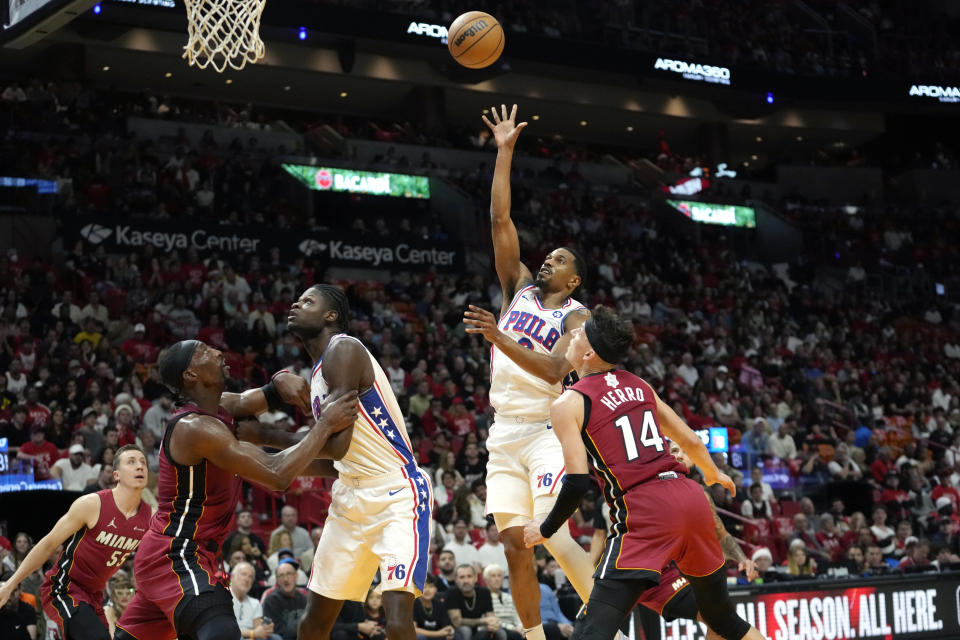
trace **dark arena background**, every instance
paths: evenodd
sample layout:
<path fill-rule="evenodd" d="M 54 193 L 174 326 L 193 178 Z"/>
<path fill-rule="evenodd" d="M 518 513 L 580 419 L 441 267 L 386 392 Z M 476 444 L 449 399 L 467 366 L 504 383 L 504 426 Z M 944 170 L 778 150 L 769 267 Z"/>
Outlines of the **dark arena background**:
<path fill-rule="evenodd" d="M 490 346 L 480 335 L 466 333 L 462 315 L 470 303 L 498 313 L 503 302 L 493 262 L 489 205 L 496 144 L 480 117 L 504 103 L 529 124 L 517 141 L 512 177 L 512 210 L 524 262 L 534 270 L 555 246 L 575 246 L 586 260 L 583 304 L 611 306 L 634 322 L 635 341 L 622 365 L 646 380 L 700 436 L 739 490 L 709 489 L 723 523 L 761 573 L 752 583 L 730 562 L 727 581 L 739 613 L 772 640 L 960 638 L 960 272 L 956 265 L 960 226 L 960 4 L 949 0 L 556 0 L 552 2 L 464 0 L 267 0 L 260 26 L 266 56 L 240 70 L 197 69 L 182 59 L 188 20 L 182 0 L 1 0 L 0 54 L 0 554 L 10 571 L 85 489 L 108 488 L 116 447 L 135 442 L 147 450 L 153 490 L 160 442 L 173 400 L 156 371 L 160 349 L 194 336 L 222 350 L 231 368 L 230 391 L 259 387 L 283 367 L 310 379 L 314 364 L 287 326 L 287 310 L 305 288 L 322 281 L 344 288 L 352 311 L 351 328 L 387 371 L 421 464 L 436 480 L 430 572 L 445 545 L 462 545 L 453 523 L 463 517 L 480 567 L 489 562 L 484 501 L 485 442 L 494 414 L 489 402 Z M 282 494 L 245 483 L 239 510 L 250 510 L 263 549 L 244 554 L 258 566 L 252 596 L 268 591 L 284 542 L 276 533 L 285 504 L 307 532 L 324 527 L 333 480 L 303 477 Z M 447 50 L 447 27 L 461 12 L 491 12 L 504 27 L 504 54 L 483 70 L 460 67 Z M 562 640 L 581 603 L 557 564 L 538 548 L 538 577 L 557 600 L 556 613 L 542 612 Z M 703 638 L 706 627 L 637 612 L 629 630 L 633 640 Z M 589 548 L 604 500 L 598 488 L 588 494 L 569 526 L 576 541 Z M 291 432 L 314 421 L 290 407 L 259 418 Z M 38 609 L 37 638 L 55 638 L 56 628 Z M 224 572 L 238 557 L 224 548 Z M 23 591 L 39 595 L 36 576 Z"/>

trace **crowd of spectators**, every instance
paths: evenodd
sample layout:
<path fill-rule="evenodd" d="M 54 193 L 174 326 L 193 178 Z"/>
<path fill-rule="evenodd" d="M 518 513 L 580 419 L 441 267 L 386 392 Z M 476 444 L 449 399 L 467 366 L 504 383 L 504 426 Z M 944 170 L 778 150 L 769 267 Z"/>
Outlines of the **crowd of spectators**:
<path fill-rule="evenodd" d="M 904 214 L 833 228 L 838 243 L 876 253 L 834 289 L 823 288 L 817 265 L 797 265 L 785 275 L 744 259 L 726 232 L 704 229 L 696 242 L 674 232 L 651 206 L 595 194 L 568 175 L 548 185 L 538 176 L 520 173 L 514 179 L 513 206 L 525 259 L 531 266 L 556 245 L 578 245 L 589 265 L 582 301 L 613 306 L 636 323 L 636 342 L 623 365 L 648 380 L 692 427 L 724 426 L 743 464 L 717 458 L 739 486 L 737 498 L 712 490 L 726 524 L 763 568 L 764 577 L 867 574 L 941 567 L 960 561 L 960 384 L 955 308 L 918 309 L 871 293 L 864 280 L 886 261 L 925 265 L 937 272 L 950 268 L 944 238 Z M 0 437 L 7 437 L 12 461 L 20 461 L 39 481 L 58 478 L 66 490 L 93 491 L 109 487 L 115 449 L 134 441 L 145 449 L 155 482 L 159 441 L 173 404 L 154 367 L 160 347 L 194 335 L 226 352 L 233 390 L 263 384 L 272 372 L 287 366 L 309 379 L 312 363 L 286 325 L 286 312 L 297 293 L 325 277 L 307 260 L 187 250 L 162 254 L 149 246 L 130 255 L 112 255 L 79 243 L 61 256 L 0 255 Z M 432 555 L 435 593 L 417 605 L 417 626 L 425 637 L 515 637 L 517 622 L 509 607 L 509 576 L 496 529 L 483 516 L 486 435 L 493 415 L 489 402 L 489 348 L 478 336 L 466 334 L 460 316 L 468 303 L 498 309 L 503 299 L 492 275 L 393 272 L 378 281 L 342 282 L 353 310 L 351 329 L 384 365 L 422 463 L 435 474 L 437 506 Z M 248 486 L 236 531 L 224 544 L 224 573 L 231 575 L 238 617 L 254 637 L 291 637 L 322 519 L 300 517 L 292 492 L 273 530 L 272 496 Z M 109 124 L 75 120 L 91 141 L 89 154 L 53 154 L 45 139 L 36 155 L 0 154 L 0 162 L 35 162 L 53 176 L 120 172 L 120 187 L 98 208 L 95 188 L 60 205 L 120 212 L 138 197 L 168 215 L 204 215 L 190 184 L 232 185 L 252 202 L 268 206 L 238 157 L 267 158 L 269 153 L 215 154 L 192 181 L 189 161 L 156 160 L 154 178 L 142 182 L 143 155 L 156 141 L 125 141 Z M 538 558 L 551 640 L 568 636 L 577 601 L 554 561 Z M 374 588 L 364 604 L 346 608 L 336 633 L 376 638 L 383 633 L 379 596 Z M 481 171 L 452 179 L 479 201 L 485 200 L 490 175 Z M 590 497 L 573 525 L 576 539 L 589 541 L 596 496 Z M 1 553 L 5 568 L 15 568 L 32 542 L 22 533 Z M 293 430 L 306 420 L 292 411 L 263 417 Z M 772 469 L 788 478 L 775 492 L 763 475 Z M 118 585 L 110 600 L 121 611 L 129 586 Z M 834 500 L 833 488 L 858 496 L 855 504 Z M 290 228 L 313 224 L 290 209 Z M 59 117 L 89 112 L 69 106 Z M 34 594 L 39 585 L 26 581 L 23 591 Z"/>

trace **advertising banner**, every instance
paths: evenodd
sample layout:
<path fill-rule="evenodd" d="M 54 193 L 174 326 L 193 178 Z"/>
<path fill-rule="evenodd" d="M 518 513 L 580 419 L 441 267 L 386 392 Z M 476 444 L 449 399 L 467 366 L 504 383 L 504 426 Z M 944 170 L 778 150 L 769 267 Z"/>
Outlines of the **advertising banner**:
<path fill-rule="evenodd" d="M 389 236 L 385 237 L 332 232 L 310 232 L 306 230 L 278 229 L 267 226 L 231 226 L 211 224 L 199 219 L 184 219 L 172 224 L 170 220 L 78 217 L 64 221 L 64 242 L 69 246 L 81 239 L 89 249 L 102 246 L 109 252 L 132 252 L 152 245 L 160 255 L 193 247 L 202 251 L 218 251 L 225 255 L 244 254 L 267 255 L 271 247 L 279 247 L 282 255 L 289 259 L 299 256 L 310 258 L 323 265 L 407 271 L 424 271 L 434 267 L 441 272 L 461 272 L 465 264 L 464 246 L 453 243 Z"/>
<path fill-rule="evenodd" d="M 425 176 L 379 172 L 371 172 L 348 169 L 320 167 L 284 163 L 282 168 L 312 190 L 357 193 L 385 196 L 426 199 L 430 198 L 429 178 Z"/>
<path fill-rule="evenodd" d="M 701 223 L 750 228 L 756 227 L 756 217 L 755 210 L 750 207 L 712 203 L 666 199 L 667 203 L 692 220 Z"/>
<path fill-rule="evenodd" d="M 775 589 L 766 587 L 730 592 L 739 614 L 770 640 L 844 640 L 849 639 L 906 640 L 960 637 L 960 622 L 958 618 L 958 597 L 960 593 L 960 572 L 908 575 L 864 581 L 809 581 L 795 587 L 786 582 Z M 665 640 L 699 640 L 705 638 L 705 627 L 695 622 L 682 620 L 667 623 L 661 619 L 661 637 Z"/>

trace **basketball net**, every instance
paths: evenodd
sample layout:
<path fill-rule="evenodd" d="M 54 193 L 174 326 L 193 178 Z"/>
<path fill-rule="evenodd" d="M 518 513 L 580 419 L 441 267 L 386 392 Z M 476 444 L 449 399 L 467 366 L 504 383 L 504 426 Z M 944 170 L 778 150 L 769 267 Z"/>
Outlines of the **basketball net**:
<path fill-rule="evenodd" d="M 184 49 L 183 57 L 187 59 L 188 64 L 204 68 L 211 66 L 221 74 L 228 66 L 239 71 L 248 63 L 255 63 L 264 56 L 265 48 L 259 34 L 261 14 L 266 0 L 185 0 L 188 20 L 188 42 Z"/>

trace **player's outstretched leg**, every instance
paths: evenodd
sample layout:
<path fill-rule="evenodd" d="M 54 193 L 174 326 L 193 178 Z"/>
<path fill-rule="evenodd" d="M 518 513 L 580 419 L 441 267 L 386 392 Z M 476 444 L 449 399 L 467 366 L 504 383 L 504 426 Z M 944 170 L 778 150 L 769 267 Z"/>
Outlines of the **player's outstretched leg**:
<path fill-rule="evenodd" d="M 383 592 L 383 602 L 386 620 L 386 636 L 388 640 L 416 640 L 416 632 L 413 620 L 413 612 L 415 599 L 414 594 L 407 591 L 399 591 L 395 590 Z"/>
<path fill-rule="evenodd" d="M 343 605 L 343 601 L 330 599 L 311 591 L 308 594 L 307 606 L 299 623 L 297 636 L 298 640 L 328 640 L 335 622 Z"/>
<path fill-rule="evenodd" d="M 737 615 L 736 611 L 727 588 L 725 571 L 723 566 L 709 575 L 700 577 L 686 575 L 694 591 L 702 618 L 711 629 L 726 640 L 764 640 L 764 636 L 756 629 Z"/>
<path fill-rule="evenodd" d="M 533 550 L 526 547 L 524 543 L 522 526 L 513 526 L 499 530 L 509 568 L 510 586 L 517 612 L 525 630 L 539 629 L 525 636 L 531 640 L 544 640 L 540 616 L 540 590 L 535 568 Z"/>
<path fill-rule="evenodd" d="M 570 640 L 609 640 L 615 637 L 619 629 L 636 604 L 643 591 L 653 585 L 652 581 L 646 579 L 632 580 L 612 580 L 608 578 L 596 580 L 588 600 L 586 610 L 582 618 L 578 618 Z"/>

